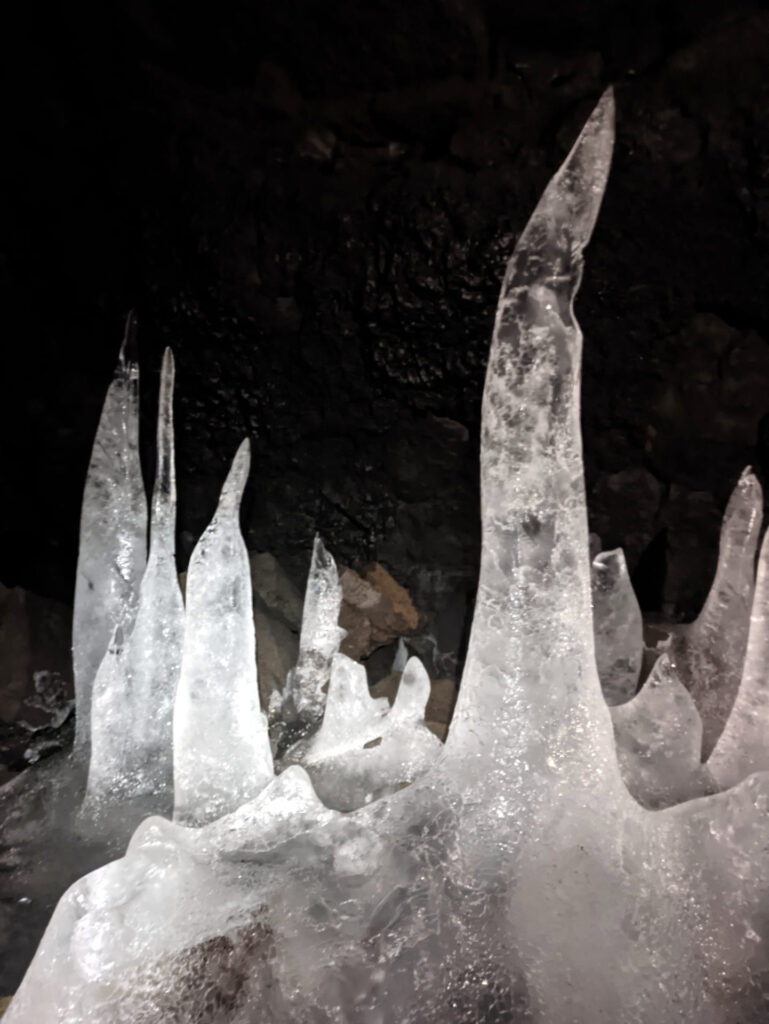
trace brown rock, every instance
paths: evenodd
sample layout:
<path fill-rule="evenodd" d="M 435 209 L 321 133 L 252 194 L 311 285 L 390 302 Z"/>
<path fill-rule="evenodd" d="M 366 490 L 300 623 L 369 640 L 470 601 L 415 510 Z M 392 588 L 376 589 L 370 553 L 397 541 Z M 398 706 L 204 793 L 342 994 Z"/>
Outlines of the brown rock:
<path fill-rule="evenodd" d="M 249 558 L 254 599 L 259 601 L 276 616 L 282 618 L 289 628 L 298 632 L 301 626 L 303 598 L 275 557 L 267 551 L 258 553 L 249 553 Z"/>
<path fill-rule="evenodd" d="M 341 646 L 342 653 L 358 660 L 367 656 L 375 649 L 400 637 L 414 632 L 419 626 L 419 616 L 406 590 L 379 564 L 375 564 L 362 577 L 351 568 L 343 568 L 339 574 L 343 592 L 343 601 L 340 611 L 339 624 L 348 632 Z"/>
<path fill-rule="evenodd" d="M 292 632 L 280 619 L 255 605 L 254 612 L 259 693 L 263 709 L 267 709 L 271 693 L 284 688 L 287 674 L 296 664 L 298 653 L 299 637 L 298 632 Z"/>
<path fill-rule="evenodd" d="M 377 563 L 365 573 L 365 578 L 376 590 L 390 601 L 395 624 L 404 633 L 414 632 L 419 626 L 419 616 L 408 593 L 387 571 L 381 564 Z"/>
<path fill-rule="evenodd" d="M 257 653 L 258 683 L 262 705 L 266 710 L 272 691 L 284 688 L 287 672 L 296 665 L 303 604 L 302 597 L 274 556 L 268 552 L 249 554 L 253 596 L 253 606 Z"/>
<path fill-rule="evenodd" d="M 432 722 L 442 723 L 448 726 L 452 717 L 457 695 L 457 687 L 452 679 L 443 679 L 431 680 L 431 691 L 426 708 L 425 715 L 428 725 Z"/>

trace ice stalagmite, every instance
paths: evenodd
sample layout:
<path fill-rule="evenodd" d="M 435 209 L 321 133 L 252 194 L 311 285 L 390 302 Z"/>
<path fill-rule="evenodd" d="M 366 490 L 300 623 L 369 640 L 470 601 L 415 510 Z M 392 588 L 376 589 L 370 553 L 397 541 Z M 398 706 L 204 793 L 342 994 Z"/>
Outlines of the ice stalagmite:
<path fill-rule="evenodd" d="M 99 675 L 92 707 L 91 754 L 85 805 L 114 804 L 122 798 L 144 797 L 149 808 L 170 810 L 172 799 L 172 713 L 180 669 L 184 626 L 184 608 L 178 580 L 175 558 L 176 493 L 173 428 L 174 361 L 168 348 L 162 363 L 157 430 L 157 463 L 151 510 L 149 558 L 141 582 L 136 620 L 118 656 L 123 668 L 117 675 L 114 664 Z"/>
<path fill-rule="evenodd" d="M 609 705 L 617 705 L 631 699 L 636 692 L 643 654 L 643 631 L 641 611 L 631 584 L 622 548 L 598 554 L 592 563 L 592 597 L 594 632 L 597 667 L 604 696 Z"/>
<path fill-rule="evenodd" d="M 769 770 L 769 531 L 761 544 L 744 666 L 738 692 L 725 727 L 706 764 L 722 788 L 734 785 L 753 772 Z"/>
<path fill-rule="evenodd" d="M 425 710 L 431 690 L 429 677 L 421 661 L 415 657 L 411 657 L 406 661 L 389 717 L 392 722 L 406 725 L 416 722 L 424 722 Z M 401 639 L 399 649 L 405 646 Z"/>
<path fill-rule="evenodd" d="M 181 671 L 174 712 L 174 818 L 185 824 L 204 824 L 234 810 L 256 796 L 274 777 L 266 718 L 261 710 L 258 691 L 250 571 L 247 551 L 240 531 L 239 510 L 249 468 L 249 441 L 242 442 L 223 488 L 216 514 L 192 553 L 187 574 L 185 632 Z"/>
<path fill-rule="evenodd" d="M 332 661 L 346 633 L 338 624 L 342 593 L 335 562 L 319 537 L 315 536 L 305 595 L 297 664 L 288 676 L 282 702 L 282 719 L 287 727 L 281 743 L 283 749 L 315 728 L 322 718 L 326 699 L 324 690 L 330 679 Z"/>
<path fill-rule="evenodd" d="M 386 698 L 375 699 L 370 696 L 365 667 L 340 654 L 334 656 L 324 718 L 319 729 L 310 739 L 300 741 L 287 752 L 283 763 L 300 765 L 306 769 L 320 798 L 331 808 L 350 811 L 410 783 L 425 772 L 441 752 L 442 744 L 424 724 L 425 707 L 430 694 L 430 680 L 420 660 L 412 657 L 406 664 L 392 708 Z"/>
<path fill-rule="evenodd" d="M 481 465 L 483 542 L 479 585 L 466 663 L 446 749 L 472 766 L 476 757 L 508 766 L 526 761 L 537 771 L 567 771 L 585 776 L 588 763 L 595 783 L 616 769 L 610 720 L 597 678 L 592 627 L 591 588 L 579 417 L 581 331 L 571 308 L 582 276 L 583 254 L 597 217 L 610 166 L 613 143 L 613 101 L 608 93 L 600 102 L 561 169 L 550 182 L 527 225 L 506 268 L 497 310 L 483 399 Z"/>
<path fill-rule="evenodd" d="M 658 659 L 640 692 L 630 701 L 612 708 L 611 712 L 622 776 L 631 794 L 645 807 L 654 808 L 666 807 L 715 791 L 717 787 L 706 768 L 700 762 L 702 723 L 692 697 L 678 679 L 666 654 Z"/>
<path fill-rule="evenodd" d="M 92 690 L 97 671 L 116 626 L 130 633 L 136 611 L 139 587 L 146 561 L 147 503 L 139 456 L 139 370 L 135 352 L 135 321 L 132 313 L 128 320 L 113 380 L 107 392 L 93 447 L 83 496 L 73 618 L 73 664 L 76 700 L 76 751 L 88 753 Z"/>
<path fill-rule="evenodd" d="M 673 638 L 671 658 L 680 679 L 694 697 L 703 722 L 703 759 L 707 759 L 724 727 L 737 694 L 745 656 L 753 595 L 755 555 L 761 526 L 763 498 L 760 484 L 748 466 L 743 472 L 729 500 L 722 523 L 716 574 L 704 606 L 696 621 L 680 629 Z"/>
<path fill-rule="evenodd" d="M 365 667 L 342 654 L 336 654 L 333 659 L 328 693 L 323 720 L 318 731 L 310 741 L 311 749 L 326 754 L 342 749 L 348 749 L 353 743 L 360 747 L 380 734 L 383 721 L 389 710 L 387 698 L 374 698 L 370 695 Z"/>

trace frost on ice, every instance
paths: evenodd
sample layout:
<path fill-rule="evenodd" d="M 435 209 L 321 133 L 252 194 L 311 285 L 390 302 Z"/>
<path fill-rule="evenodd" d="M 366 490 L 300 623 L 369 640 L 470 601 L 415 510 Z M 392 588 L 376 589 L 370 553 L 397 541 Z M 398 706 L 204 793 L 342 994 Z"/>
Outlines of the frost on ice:
<path fill-rule="evenodd" d="M 544 194 L 516 246 L 503 280 L 484 392 L 481 447 L 482 557 L 477 602 L 457 706 L 445 748 L 429 750 L 411 779 L 401 774 L 420 741 L 427 687 L 421 667 L 409 661 L 393 708 L 371 701 L 362 669 L 338 654 L 336 569 L 315 547 L 301 643 L 308 675 L 290 677 L 287 719 L 301 727 L 281 738 L 275 777 L 233 811 L 195 829 L 152 816 L 136 830 L 125 856 L 83 877 L 63 895 L 6 1019 L 9 1024 L 140 1024 L 153 1021 L 262 1022 L 510 1022 L 646 1024 L 757 1024 L 766 1020 L 769 985 L 769 776 L 754 774 L 723 793 L 687 800 L 710 785 L 696 755 L 701 723 L 671 661 L 661 661 L 636 697 L 609 710 L 596 664 L 579 415 L 581 333 L 572 308 L 608 174 L 613 140 L 613 99 L 605 94 Z M 754 486 L 747 482 L 725 518 L 719 598 L 702 614 L 728 631 L 752 579 L 746 568 L 754 531 Z M 752 712 L 761 705 L 750 659 L 764 649 L 766 581 L 761 575 L 741 689 Z M 350 813 L 328 807 L 348 787 L 358 787 Z M 210 609 L 196 586 L 201 633 L 211 630 Z M 192 718 L 194 688 L 185 684 L 177 706 Z M 192 805 L 207 794 L 196 780 L 188 801 L 192 821 L 204 818 Z M 131 645 L 115 633 L 112 672 Z M 156 659 L 164 659 L 161 638 L 146 633 Z M 737 707 L 723 734 L 744 728 Z M 200 651 L 190 666 L 210 666 L 214 654 Z M 370 775 L 365 758 L 390 751 Z M 244 678 L 232 660 L 228 685 Z M 184 742 L 190 753 L 199 741 L 192 730 Z"/>
<path fill-rule="evenodd" d="M 73 618 L 73 666 L 78 713 L 76 720 L 76 749 L 86 752 L 89 742 L 91 694 L 97 671 L 116 627 L 130 631 L 136 610 L 139 586 L 145 568 L 146 556 L 147 505 L 139 455 L 139 369 L 135 353 L 135 321 L 132 313 L 128 318 L 125 334 L 113 380 L 107 393 L 93 447 L 83 496 Z"/>

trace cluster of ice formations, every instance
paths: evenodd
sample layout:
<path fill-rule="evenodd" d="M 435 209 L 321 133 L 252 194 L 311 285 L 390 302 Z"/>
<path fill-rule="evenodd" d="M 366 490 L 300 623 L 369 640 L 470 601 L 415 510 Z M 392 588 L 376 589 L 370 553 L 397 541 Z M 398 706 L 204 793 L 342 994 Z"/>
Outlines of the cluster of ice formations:
<path fill-rule="evenodd" d="M 239 449 L 212 522 L 192 555 L 184 608 L 174 568 L 174 485 L 171 356 L 164 362 L 148 561 L 144 569 L 144 515 L 136 441 L 136 369 L 124 351 L 105 406 L 85 498 L 76 624 L 79 717 L 90 715 L 90 768 L 79 828 L 125 819 L 127 807 L 167 809 L 173 772 L 174 820 L 150 816 L 135 830 L 124 856 L 80 878 L 62 897 L 6 1018 L 9 1024 L 148 1024 L 154 1022 L 535 1022 L 546 1024 L 758 1024 L 769 1010 L 769 712 L 766 675 L 769 638 L 769 546 L 763 544 L 753 596 L 753 560 L 760 527 L 761 492 L 755 477 L 744 473 L 726 512 L 715 586 L 697 623 L 676 632 L 639 691 L 642 623 L 621 551 L 589 557 L 579 415 L 582 336 L 572 306 L 609 171 L 613 141 L 613 99 L 605 94 L 521 234 L 504 276 L 488 366 L 482 417 L 482 559 L 476 609 L 457 705 L 445 747 L 423 726 L 430 681 L 418 660 L 408 660 L 393 707 L 370 696 L 363 668 L 339 653 L 339 582 L 334 561 L 317 540 L 309 574 L 298 664 L 270 708 L 272 744 L 257 694 L 247 561 L 238 525 L 238 508 L 248 469 L 248 448 Z M 89 733 L 81 720 L 77 755 L 88 749 Z M 702 763 L 703 720 L 713 754 Z"/>

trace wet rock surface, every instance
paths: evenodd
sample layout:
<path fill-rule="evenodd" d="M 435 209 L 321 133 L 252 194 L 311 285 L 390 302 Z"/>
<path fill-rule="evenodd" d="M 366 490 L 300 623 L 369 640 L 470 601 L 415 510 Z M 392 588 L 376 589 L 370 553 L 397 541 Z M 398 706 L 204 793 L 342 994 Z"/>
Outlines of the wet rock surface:
<path fill-rule="evenodd" d="M 14 438 L 0 456 L 10 504 L 0 579 L 68 601 L 72 592 L 80 496 L 93 433 L 128 307 L 138 309 L 147 442 L 161 349 L 171 343 L 177 355 L 181 569 L 213 510 L 225 469 L 241 436 L 252 437 L 254 472 L 243 510 L 249 548 L 275 553 L 299 591 L 316 529 L 339 560 L 357 571 L 378 560 L 444 632 L 461 636 L 473 596 L 479 550 L 477 456 L 481 385 L 500 273 L 530 207 L 604 85 L 615 82 L 619 109 L 615 167 L 577 309 L 586 334 L 582 409 L 591 525 L 607 547 L 623 546 L 643 607 L 678 620 L 696 613 L 713 575 L 720 513 L 744 464 L 769 471 L 769 288 L 768 103 L 769 16 L 758 4 L 674 3 L 620 13 L 599 2 L 540 5 L 461 2 L 297 4 L 260 8 L 233 1 L 212 21 L 178 5 L 119 3 L 97 14 L 69 10 L 19 25 L 9 60 L 18 85 L 7 123 L 6 219 L 0 277 L 14 366 L 5 378 Z"/>
<path fill-rule="evenodd" d="M 60 749 L 70 741 L 74 698 L 71 662 L 71 610 L 65 605 L 20 589 L 0 587 L 0 785 L 7 780 L 2 768 L 17 771 Z"/>

